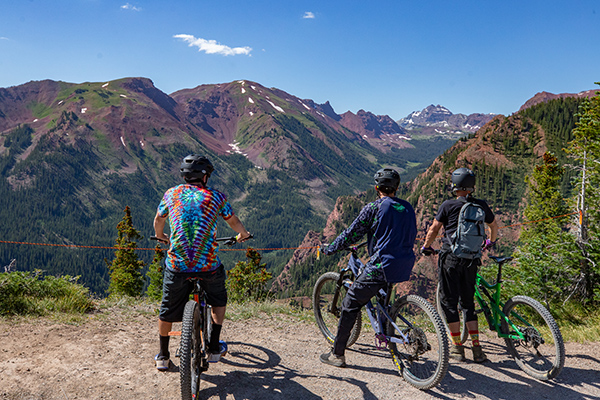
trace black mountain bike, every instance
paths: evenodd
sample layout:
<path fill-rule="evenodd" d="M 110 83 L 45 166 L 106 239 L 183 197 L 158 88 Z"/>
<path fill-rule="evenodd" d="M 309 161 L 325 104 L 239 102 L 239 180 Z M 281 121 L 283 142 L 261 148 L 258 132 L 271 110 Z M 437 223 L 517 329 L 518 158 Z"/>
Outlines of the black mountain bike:
<path fill-rule="evenodd" d="M 207 358 L 207 352 L 210 341 L 210 333 L 212 329 L 211 307 L 206 301 L 205 293 L 200 283 L 200 278 L 188 278 L 195 284 L 190 300 L 186 303 L 182 320 L 181 337 L 176 356 L 180 358 L 180 383 L 182 400 L 191 400 L 199 398 L 201 374 L 208 370 L 209 364 Z M 230 246 L 237 243 L 236 236 L 230 237 L 217 238 L 216 240 Z M 152 235 L 151 240 L 163 241 Z"/>
<path fill-rule="evenodd" d="M 375 335 L 377 349 L 388 349 L 396 366 L 405 380 L 414 387 L 423 390 L 436 386 L 447 373 L 449 358 L 449 343 L 443 322 L 433 306 L 425 299 L 417 295 L 402 296 L 390 305 L 394 285 L 388 285 L 387 292 L 383 289 L 365 307 L 368 316 Z M 363 243 L 348 249 L 351 254 L 347 267 L 338 272 L 328 272 L 320 276 L 315 284 L 313 292 L 313 309 L 318 327 L 328 342 L 333 343 L 337 333 L 337 327 L 341 312 L 341 302 L 346 293 L 364 266 L 357 255 L 357 250 L 367 243 Z M 360 312 L 351 331 L 348 347 L 355 343 L 361 331 L 362 318 Z"/>

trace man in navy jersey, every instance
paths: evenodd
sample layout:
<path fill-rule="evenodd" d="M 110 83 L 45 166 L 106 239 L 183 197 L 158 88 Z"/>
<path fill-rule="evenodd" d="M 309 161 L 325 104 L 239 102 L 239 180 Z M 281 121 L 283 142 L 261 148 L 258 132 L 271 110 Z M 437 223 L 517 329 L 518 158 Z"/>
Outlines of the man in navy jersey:
<path fill-rule="evenodd" d="M 389 283 L 403 282 L 409 279 L 415 260 L 413 249 L 417 230 L 414 208 L 406 201 L 395 197 L 400 181 L 400 176 L 394 169 L 387 169 L 378 170 L 374 177 L 379 198 L 365 206 L 351 225 L 334 240 L 332 244 L 323 248 L 323 253 L 328 255 L 347 248 L 356 243 L 365 235 L 367 235 L 369 259 L 363 271 L 350 288 L 343 300 L 337 334 L 332 351 L 321 355 L 320 360 L 324 363 L 339 367 L 345 367 L 345 349 L 353 326 L 361 308 L 381 289 L 386 289 Z"/>

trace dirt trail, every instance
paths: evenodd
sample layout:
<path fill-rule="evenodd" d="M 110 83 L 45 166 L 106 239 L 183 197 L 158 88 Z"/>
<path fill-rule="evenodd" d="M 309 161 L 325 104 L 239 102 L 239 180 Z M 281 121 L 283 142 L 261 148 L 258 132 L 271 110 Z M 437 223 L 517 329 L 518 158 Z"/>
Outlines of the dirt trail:
<path fill-rule="evenodd" d="M 491 362 L 481 365 L 470 363 L 452 363 L 446 376 L 439 387 L 423 392 L 412 388 L 399 376 L 387 352 L 374 348 L 371 334 L 365 332 L 347 355 L 349 368 L 339 369 L 322 364 L 316 358 L 329 348 L 315 326 L 290 316 L 279 315 L 234 322 L 226 321 L 222 337 L 229 342 L 229 353 L 223 362 L 213 365 L 203 377 L 202 393 L 206 399 L 303 399 L 347 400 L 352 399 L 500 399 L 523 400 L 546 399 L 600 399 L 600 343 L 583 344 L 567 343 L 567 359 L 565 368 L 557 380 L 547 383 L 537 381 L 524 374 L 508 356 L 502 343 L 482 334 L 483 342 Z M 128 309 L 115 309 L 102 311 L 88 317 L 85 323 L 71 325 L 44 320 L 11 324 L 5 320 L 0 322 L 0 400 L 75 399 L 179 399 L 178 359 L 174 359 L 170 371 L 161 373 L 155 370 L 152 359 L 157 350 L 156 316 L 148 308 Z M 176 338 L 171 345 L 173 354 L 178 342 Z"/>

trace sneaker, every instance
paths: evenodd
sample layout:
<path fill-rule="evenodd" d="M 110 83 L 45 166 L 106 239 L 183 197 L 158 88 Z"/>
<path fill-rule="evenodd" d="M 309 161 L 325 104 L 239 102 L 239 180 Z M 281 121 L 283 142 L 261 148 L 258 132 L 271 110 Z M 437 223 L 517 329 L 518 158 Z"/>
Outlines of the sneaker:
<path fill-rule="evenodd" d="M 211 363 L 215 363 L 219 361 L 220 361 L 221 357 L 224 357 L 227 353 L 228 348 L 226 342 L 221 340 L 219 343 L 220 348 L 218 352 L 214 352 L 214 353 L 209 350 L 207 353 L 207 361 Z"/>
<path fill-rule="evenodd" d="M 345 356 L 340 356 L 335 354 L 334 355 L 332 350 L 331 352 L 322 354 L 320 357 L 320 361 L 326 364 L 328 364 L 337 367 L 346 367 L 345 358 Z"/>
<path fill-rule="evenodd" d="M 170 361 L 169 358 L 165 358 L 164 356 L 159 356 L 159 354 L 157 354 L 154 359 L 157 370 L 161 371 L 165 371 L 169 369 L 169 365 Z"/>
<path fill-rule="evenodd" d="M 481 346 L 474 346 L 472 347 L 473 355 L 473 361 L 477 363 L 484 363 L 482 362 L 488 361 L 488 359 L 484 351 L 483 351 Z"/>
<path fill-rule="evenodd" d="M 450 350 L 450 357 L 455 360 L 460 361 L 466 361 L 465 353 L 465 349 L 464 346 L 460 345 L 453 344 Z"/>

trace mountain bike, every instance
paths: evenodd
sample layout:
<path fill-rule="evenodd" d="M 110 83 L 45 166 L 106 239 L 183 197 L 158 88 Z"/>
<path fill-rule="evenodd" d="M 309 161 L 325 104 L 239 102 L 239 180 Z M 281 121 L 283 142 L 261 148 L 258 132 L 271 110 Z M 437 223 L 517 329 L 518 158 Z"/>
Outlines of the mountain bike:
<path fill-rule="evenodd" d="M 434 387 L 441 381 L 447 372 L 449 360 L 449 344 L 443 321 L 430 303 L 419 295 L 407 295 L 399 298 L 390 306 L 393 289 L 393 284 L 389 284 L 387 290 L 381 290 L 365 307 L 372 328 L 375 333 L 376 348 L 381 349 L 389 349 L 394 363 L 405 380 L 411 385 L 419 389 L 424 390 Z M 360 275 L 364 265 L 357 255 L 357 250 L 367 243 L 363 243 L 349 248 L 350 256 L 347 266 L 339 272 L 328 272 L 320 276 L 315 284 L 313 292 L 313 309 L 318 327 L 324 336 L 330 343 L 334 342 L 341 311 L 341 302 L 356 277 Z M 354 344 L 360 335 L 362 320 L 360 312 L 353 326 L 347 346 Z"/>
<path fill-rule="evenodd" d="M 504 264 L 511 261 L 514 257 L 498 257 L 490 256 L 491 260 L 495 261 L 498 267 L 497 275 L 495 283 L 489 283 L 478 273 L 476 278 L 475 297 L 479 309 L 475 310 L 476 314 L 483 313 L 490 330 L 497 333 L 498 337 L 503 338 L 509 353 L 524 372 L 534 378 L 545 381 L 555 378 L 562 370 L 565 360 L 565 353 L 564 342 L 559 327 L 550 313 L 542 304 L 530 297 L 521 295 L 514 296 L 504 303 L 500 300 L 502 280 L 502 268 Z M 459 310 L 461 315 L 461 344 L 468 340 L 468 332 L 465 319 L 466 314 L 465 310 Z M 439 314 L 445 319 L 440 300 L 440 287 L 438 283 L 436 295 L 436 302 Z"/>
<path fill-rule="evenodd" d="M 205 293 L 200 283 L 200 278 L 190 276 L 189 280 L 193 282 L 194 286 L 191 296 L 193 298 L 186 303 L 182 319 L 181 337 L 176 356 L 180 358 L 180 364 L 179 368 L 181 393 L 182 400 L 190 400 L 199 398 L 201 374 L 208 370 L 209 365 L 207 357 L 208 344 L 210 343 L 210 333 L 212 329 L 211 307 L 206 301 Z M 236 236 L 230 237 L 216 238 L 215 240 L 230 246 L 237 243 Z M 149 239 L 165 242 L 152 235 Z"/>

